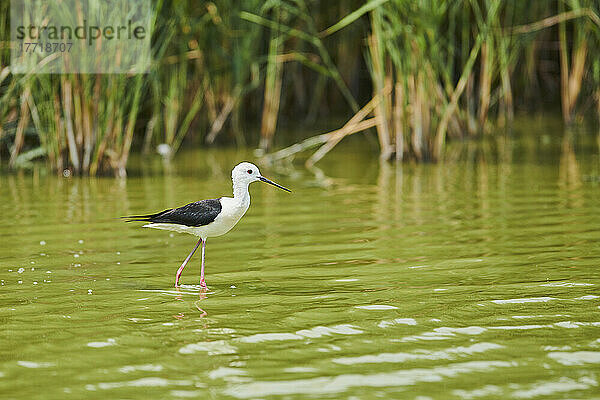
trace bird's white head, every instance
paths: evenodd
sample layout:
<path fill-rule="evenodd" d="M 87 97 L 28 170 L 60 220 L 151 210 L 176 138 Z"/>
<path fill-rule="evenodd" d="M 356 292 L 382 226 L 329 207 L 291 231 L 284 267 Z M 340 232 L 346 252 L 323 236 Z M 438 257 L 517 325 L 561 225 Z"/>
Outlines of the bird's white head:
<path fill-rule="evenodd" d="M 251 183 L 257 181 L 262 181 L 273 185 L 282 189 L 286 191 L 291 192 L 290 190 L 262 176 L 257 166 L 251 163 L 247 162 L 243 162 L 234 167 L 232 171 L 232 178 L 234 186 L 242 185 L 247 187 Z"/>
<path fill-rule="evenodd" d="M 232 179 L 235 185 L 237 183 L 246 184 L 246 185 L 258 180 L 261 175 L 259 170 L 257 166 L 251 163 L 247 162 L 243 162 L 234 167 L 232 171 Z"/>

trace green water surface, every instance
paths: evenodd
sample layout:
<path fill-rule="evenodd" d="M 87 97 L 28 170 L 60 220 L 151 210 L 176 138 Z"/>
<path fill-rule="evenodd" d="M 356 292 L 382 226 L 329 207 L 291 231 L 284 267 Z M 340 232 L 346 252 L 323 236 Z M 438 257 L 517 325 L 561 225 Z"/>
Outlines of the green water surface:
<path fill-rule="evenodd" d="M 259 182 L 251 185 L 252 207 L 231 233 L 207 242 L 207 295 L 198 292 L 200 258 L 196 256 L 184 272 L 182 289 L 173 288 L 175 271 L 196 242 L 191 236 L 146 229 L 114 219 L 121 215 L 150 212 L 231 193 L 230 168 L 241 160 L 255 161 L 251 152 L 219 151 L 182 153 L 172 165 L 165 165 L 155 156 L 133 161 L 128 180 L 54 177 L 39 171 L 0 175 L 0 399 L 351 399 L 396 398 L 401 399 L 600 398 L 600 168 L 597 143 L 589 136 L 551 139 L 540 134 L 525 140 L 510 140 L 487 148 L 460 146 L 441 165 L 380 164 L 370 151 L 351 146 L 338 148 L 312 172 L 299 167 L 261 167 L 263 174 L 294 190 L 291 195 Z"/>

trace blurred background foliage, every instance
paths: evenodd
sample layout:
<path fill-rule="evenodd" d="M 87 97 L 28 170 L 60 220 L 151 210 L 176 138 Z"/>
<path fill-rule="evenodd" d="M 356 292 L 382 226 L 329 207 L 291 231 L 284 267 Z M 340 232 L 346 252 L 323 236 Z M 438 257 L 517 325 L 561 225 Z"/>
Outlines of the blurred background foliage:
<path fill-rule="evenodd" d="M 153 62 L 148 75 L 35 74 L 13 75 L 10 70 L 9 0 L 0 0 L 0 161 L 12 168 L 27 167 L 33 159 L 45 159 L 53 170 L 85 174 L 125 174 L 129 154 L 133 151 L 151 152 L 158 147 L 166 155 L 174 155 L 184 143 L 191 146 L 230 145 L 261 147 L 269 160 L 292 158 L 299 153 L 315 149 L 306 162 L 313 165 L 343 138 L 354 133 L 372 130 L 376 134 L 382 159 L 438 161 L 448 141 L 505 134 L 516 113 L 559 112 L 567 125 L 589 121 L 597 125 L 600 114 L 600 8 L 598 0 L 523 1 L 519 0 L 399 0 L 341 1 L 303 0 L 231 1 L 154 0 Z M 272 154 L 269 150 L 299 142 Z M 336 130 L 313 137 L 323 129 Z"/>

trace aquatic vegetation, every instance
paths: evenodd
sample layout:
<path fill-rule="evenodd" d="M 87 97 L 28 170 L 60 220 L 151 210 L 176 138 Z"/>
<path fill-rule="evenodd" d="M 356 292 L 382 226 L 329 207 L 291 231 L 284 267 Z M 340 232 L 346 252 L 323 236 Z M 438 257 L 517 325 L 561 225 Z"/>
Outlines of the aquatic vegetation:
<path fill-rule="evenodd" d="M 514 0 L 446 1 L 369 0 L 338 3 L 313 0 L 235 1 L 194 2 L 154 2 L 153 61 L 148 75 L 12 75 L 9 66 L 8 1 L 0 2 L 0 155 L 14 168 L 26 167 L 36 158 L 44 157 L 54 170 L 85 174 L 124 174 L 131 149 L 148 151 L 163 143 L 167 154 L 175 154 L 184 141 L 202 146 L 215 143 L 259 146 L 263 151 L 298 140 L 285 133 L 285 127 L 302 125 L 308 131 L 316 131 L 326 121 L 347 117 L 348 122 L 339 130 L 307 139 L 292 147 L 268 156 L 270 160 L 287 157 L 320 146 L 306 163 L 314 164 L 347 135 L 375 128 L 382 159 L 436 161 L 443 157 L 447 141 L 498 135 L 510 124 L 517 110 L 535 111 L 560 107 L 565 124 L 580 122 L 585 115 L 600 118 L 600 60 L 595 56 L 600 50 L 600 5 L 591 0 L 528 3 Z"/>

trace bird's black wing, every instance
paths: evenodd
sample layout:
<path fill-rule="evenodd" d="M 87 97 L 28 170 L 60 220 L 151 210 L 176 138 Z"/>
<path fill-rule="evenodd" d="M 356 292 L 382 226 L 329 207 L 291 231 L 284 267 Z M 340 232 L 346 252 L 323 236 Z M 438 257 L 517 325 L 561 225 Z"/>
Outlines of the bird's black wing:
<path fill-rule="evenodd" d="M 142 221 L 156 223 L 166 223 L 183 225 L 188 226 L 201 226 L 206 225 L 214 221 L 222 209 L 220 199 L 210 199 L 196 202 L 174 209 L 170 209 L 154 214 L 142 215 L 123 217 L 127 219 L 127 222 L 138 221 Z"/>

